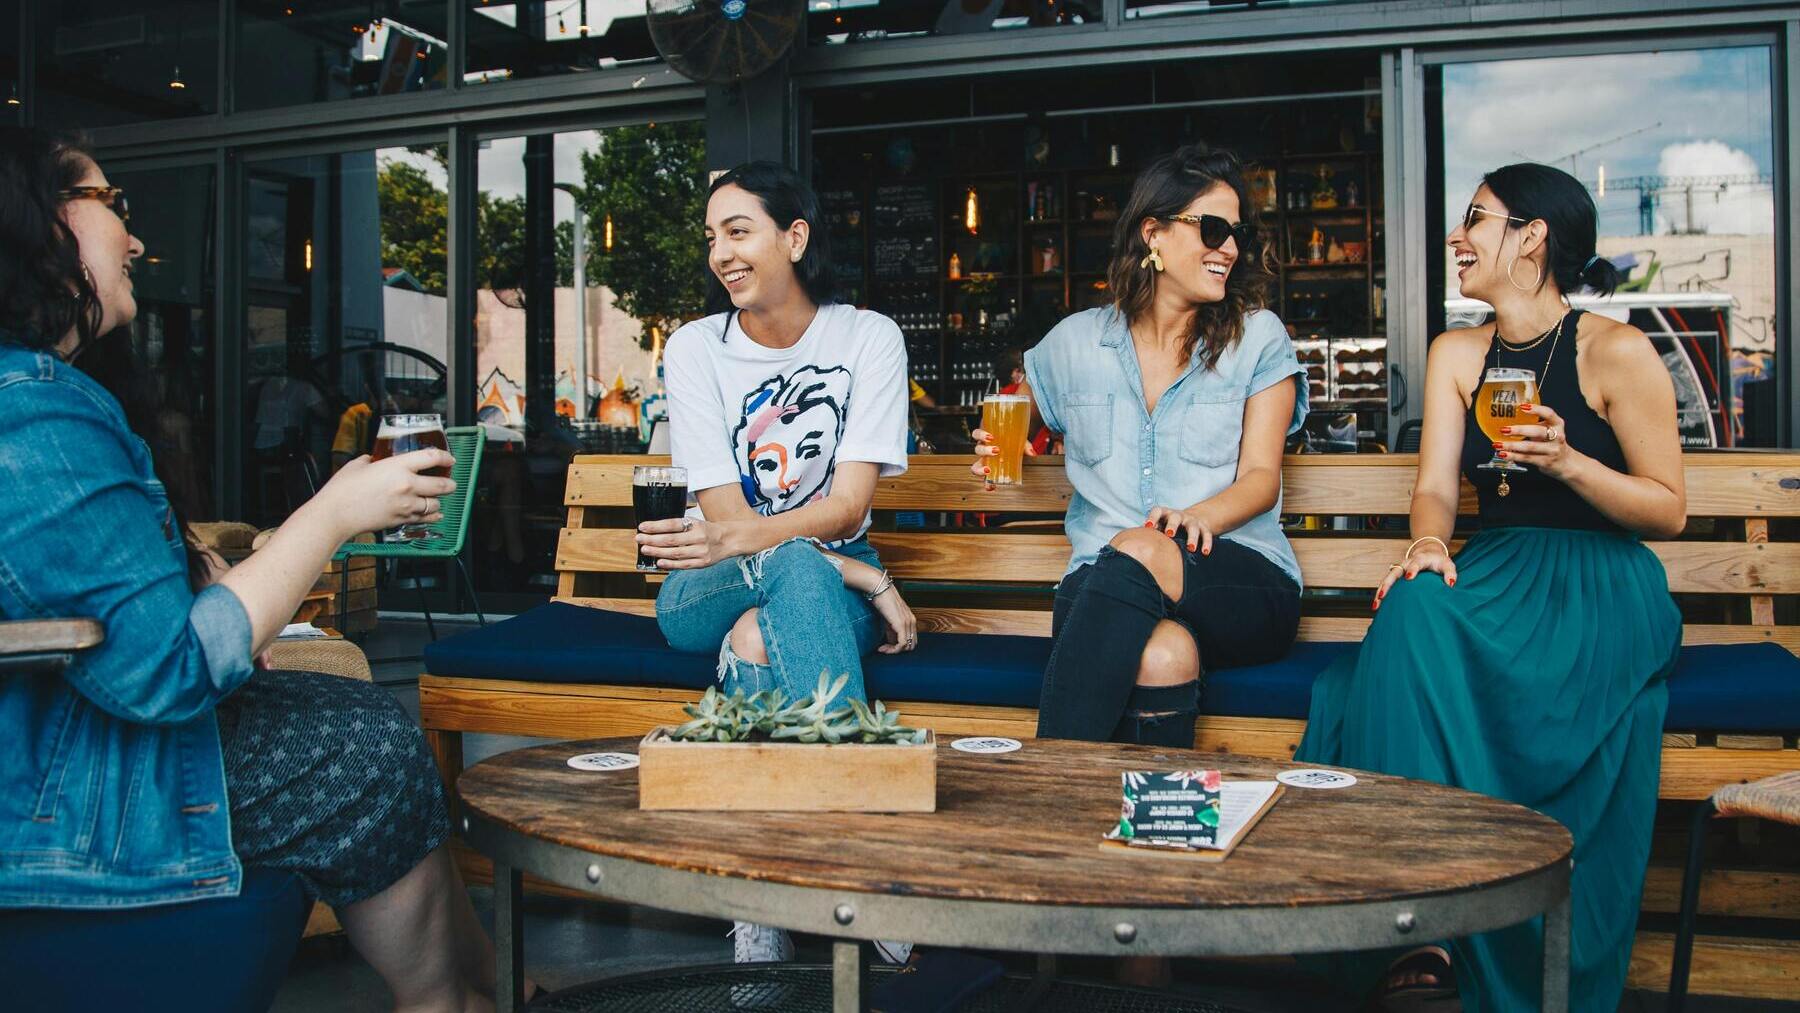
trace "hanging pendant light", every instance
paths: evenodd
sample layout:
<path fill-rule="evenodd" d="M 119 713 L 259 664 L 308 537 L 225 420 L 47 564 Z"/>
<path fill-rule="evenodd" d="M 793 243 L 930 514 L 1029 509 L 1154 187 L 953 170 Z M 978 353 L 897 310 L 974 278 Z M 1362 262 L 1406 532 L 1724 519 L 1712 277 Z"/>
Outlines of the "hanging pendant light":
<path fill-rule="evenodd" d="M 7 106 L 18 107 L 22 105 L 22 101 L 19 94 L 17 82 L 16 81 L 11 84 L 10 93 L 5 101 Z"/>
<path fill-rule="evenodd" d="M 181 71 L 178 63 L 174 65 L 171 78 L 168 83 L 168 87 L 172 90 L 186 90 L 186 85 L 181 76 Z"/>
<path fill-rule="evenodd" d="M 581 37 L 586 38 L 590 33 L 590 28 L 587 17 L 587 13 L 586 0 L 580 0 L 579 23 L 578 32 Z"/>
<path fill-rule="evenodd" d="M 965 201 L 965 226 L 972 236 L 978 232 L 980 221 L 980 215 L 976 187 L 970 186 L 967 191 Z"/>

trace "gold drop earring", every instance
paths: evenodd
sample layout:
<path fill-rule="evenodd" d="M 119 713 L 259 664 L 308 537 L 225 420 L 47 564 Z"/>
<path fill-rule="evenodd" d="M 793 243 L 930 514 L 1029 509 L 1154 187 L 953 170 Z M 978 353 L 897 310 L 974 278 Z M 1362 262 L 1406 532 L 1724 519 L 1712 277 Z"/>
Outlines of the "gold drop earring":
<path fill-rule="evenodd" d="M 1158 248 L 1152 244 L 1149 252 L 1140 263 L 1140 268 L 1148 267 L 1159 273 L 1165 270 L 1165 266 Z"/>

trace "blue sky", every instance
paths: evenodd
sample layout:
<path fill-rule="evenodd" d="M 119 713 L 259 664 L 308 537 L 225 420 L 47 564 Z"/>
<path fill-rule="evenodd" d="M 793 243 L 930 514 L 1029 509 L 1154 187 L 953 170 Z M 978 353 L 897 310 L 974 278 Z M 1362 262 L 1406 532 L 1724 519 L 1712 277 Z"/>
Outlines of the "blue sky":
<path fill-rule="evenodd" d="M 1456 219 L 1486 169 L 1528 159 L 1570 170 L 1593 190 L 1602 164 L 1609 181 L 1635 175 L 1705 175 L 1773 172 L 1770 52 L 1764 46 L 1454 64 L 1444 67 L 1446 222 Z M 1773 190 L 1766 185 L 1736 187 L 1695 197 L 1695 223 L 1712 233 L 1772 232 Z M 1602 235 L 1639 235 L 1638 193 L 1610 186 L 1600 199 Z M 1685 224 L 1685 200 L 1671 193 L 1662 199 L 1658 230 Z"/>

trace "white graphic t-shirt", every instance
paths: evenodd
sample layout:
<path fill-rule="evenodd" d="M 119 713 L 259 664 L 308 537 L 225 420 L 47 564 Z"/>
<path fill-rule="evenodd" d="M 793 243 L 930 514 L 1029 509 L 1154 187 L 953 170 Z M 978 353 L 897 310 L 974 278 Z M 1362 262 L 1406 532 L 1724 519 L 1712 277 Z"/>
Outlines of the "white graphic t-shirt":
<path fill-rule="evenodd" d="M 828 496 L 837 463 L 847 461 L 877 463 L 884 478 L 906 471 L 906 357 L 901 331 L 887 316 L 841 304 L 821 306 L 799 341 L 789 349 L 773 349 L 756 343 L 744 334 L 736 314 L 718 314 L 686 324 L 672 335 L 663 352 L 674 465 L 686 468 L 691 492 L 737 484 L 748 503 L 762 515 L 773 515 Z M 857 537 L 870 526 L 866 516 Z"/>

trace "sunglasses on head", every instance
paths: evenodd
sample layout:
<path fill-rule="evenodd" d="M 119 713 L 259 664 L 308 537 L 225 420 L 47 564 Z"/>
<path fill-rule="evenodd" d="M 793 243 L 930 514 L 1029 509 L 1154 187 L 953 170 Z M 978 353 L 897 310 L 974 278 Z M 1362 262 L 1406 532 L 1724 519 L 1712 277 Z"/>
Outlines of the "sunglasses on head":
<path fill-rule="evenodd" d="M 1471 203 L 1466 209 L 1462 219 L 1462 225 L 1465 232 L 1472 230 L 1478 220 L 1478 216 L 1484 215 L 1502 218 L 1509 221 L 1521 224 L 1528 224 L 1528 220 L 1512 216 L 1486 208 L 1478 204 Z"/>
<path fill-rule="evenodd" d="M 128 222 L 130 214 L 127 199 L 123 189 L 115 186 L 102 187 L 86 186 L 77 186 L 60 191 L 59 196 L 64 200 L 87 199 L 97 200 L 114 212 L 122 222 Z"/>
<path fill-rule="evenodd" d="M 1167 220 L 1187 223 L 1199 227 L 1202 242 L 1211 249 L 1221 249 L 1228 239 L 1236 238 L 1240 251 L 1249 248 L 1255 239 L 1255 229 L 1246 222 L 1232 223 L 1222 217 L 1208 214 L 1199 216 L 1178 213 L 1164 216 Z"/>

